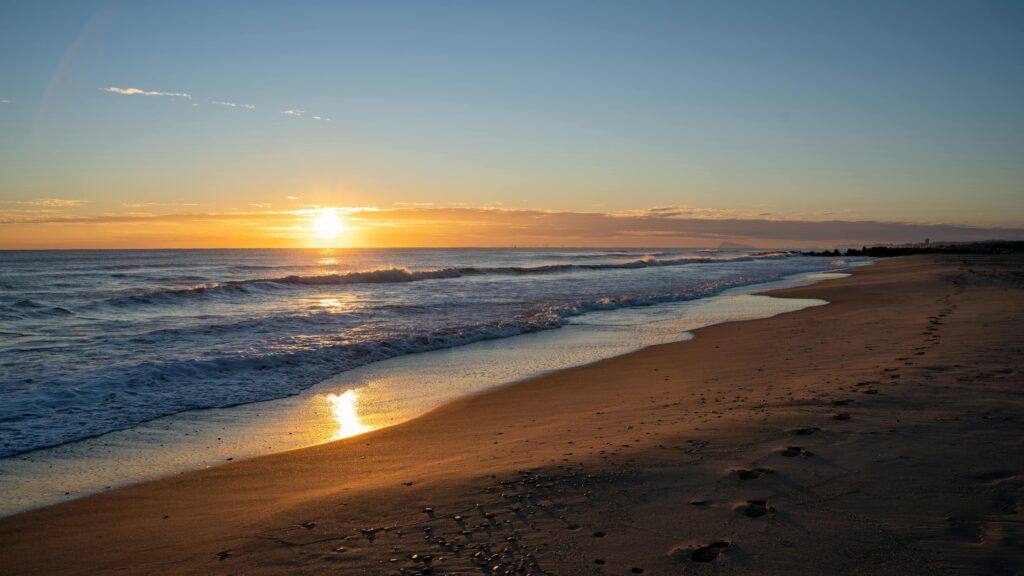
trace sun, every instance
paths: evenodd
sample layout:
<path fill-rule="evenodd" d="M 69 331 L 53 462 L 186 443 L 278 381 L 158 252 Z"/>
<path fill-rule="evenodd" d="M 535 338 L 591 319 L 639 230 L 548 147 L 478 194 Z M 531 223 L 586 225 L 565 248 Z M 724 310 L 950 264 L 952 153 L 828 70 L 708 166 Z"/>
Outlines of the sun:
<path fill-rule="evenodd" d="M 325 209 L 316 217 L 313 223 L 313 230 L 317 236 L 323 239 L 333 239 L 346 228 L 342 221 L 333 210 Z"/>

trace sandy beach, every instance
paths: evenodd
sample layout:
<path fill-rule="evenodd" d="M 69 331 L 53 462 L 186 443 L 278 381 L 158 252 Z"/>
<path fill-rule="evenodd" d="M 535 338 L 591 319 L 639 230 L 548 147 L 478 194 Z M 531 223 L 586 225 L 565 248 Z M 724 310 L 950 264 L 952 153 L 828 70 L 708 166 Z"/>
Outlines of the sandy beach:
<path fill-rule="evenodd" d="M 854 271 L 851 277 L 772 293 L 780 297 L 822 298 L 831 304 L 767 319 L 719 325 L 700 330 L 694 340 L 658 346 L 460 399 L 404 424 L 323 445 L 242 461 L 132 486 L 0 520 L 0 574 L 420 574 L 1019 574 L 1024 564 L 1024 399 L 1020 388 L 1024 365 L 1024 283 L 1019 256 L 917 257 L 891 258 Z"/>

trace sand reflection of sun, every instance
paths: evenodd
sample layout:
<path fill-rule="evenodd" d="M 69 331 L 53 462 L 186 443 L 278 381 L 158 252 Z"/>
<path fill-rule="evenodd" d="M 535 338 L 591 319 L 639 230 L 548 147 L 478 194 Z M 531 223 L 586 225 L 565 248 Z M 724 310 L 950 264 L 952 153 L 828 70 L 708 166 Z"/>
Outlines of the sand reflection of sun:
<path fill-rule="evenodd" d="M 356 435 L 371 430 L 360 421 L 356 408 L 357 392 L 353 390 L 349 390 L 339 395 L 327 393 L 326 397 L 330 405 L 332 414 L 337 424 L 338 428 L 333 438 L 340 439 Z"/>

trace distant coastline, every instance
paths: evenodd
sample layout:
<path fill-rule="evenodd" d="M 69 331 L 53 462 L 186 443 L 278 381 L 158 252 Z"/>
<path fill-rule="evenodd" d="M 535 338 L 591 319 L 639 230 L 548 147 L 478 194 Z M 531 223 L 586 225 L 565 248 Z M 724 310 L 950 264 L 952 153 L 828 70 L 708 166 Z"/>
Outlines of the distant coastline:
<path fill-rule="evenodd" d="M 823 257 L 850 256 L 879 257 L 889 257 L 915 255 L 944 254 L 1019 254 L 1024 253 L 1024 241 L 1007 241 L 997 240 L 978 242 L 940 242 L 932 243 L 927 241 L 919 244 L 866 246 L 860 249 L 849 248 L 844 251 L 837 250 L 807 251 L 801 253 L 806 256 Z"/>

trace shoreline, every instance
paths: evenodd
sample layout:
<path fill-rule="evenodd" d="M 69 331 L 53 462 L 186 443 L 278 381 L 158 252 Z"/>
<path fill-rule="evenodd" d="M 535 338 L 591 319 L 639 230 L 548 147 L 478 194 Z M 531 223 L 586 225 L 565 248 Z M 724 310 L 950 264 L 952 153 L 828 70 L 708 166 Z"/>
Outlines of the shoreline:
<path fill-rule="evenodd" d="M 798 273 L 767 282 L 730 288 L 713 296 L 641 308 L 629 308 L 590 312 L 557 329 L 391 358 L 342 372 L 293 396 L 227 407 L 191 410 L 153 420 L 131 428 L 0 459 L 0 470 L 5 494 L 0 495 L 0 518 L 135 484 L 235 461 L 317 445 L 371 430 L 401 424 L 445 403 L 469 395 L 629 353 L 653 345 L 683 341 L 693 337 L 691 331 L 721 323 L 767 317 L 825 303 L 819 300 L 779 299 L 760 301 L 758 294 L 775 288 L 801 286 L 848 275 L 847 271 L 869 263 L 858 263 L 832 271 Z M 336 417 L 339 410 L 352 421 L 344 422 Z M 351 400 L 345 405 L 332 405 L 331 400 Z M 484 372 L 480 366 L 500 366 Z"/>
<path fill-rule="evenodd" d="M 490 567 L 527 574 L 720 573 L 1010 574 L 1021 561 L 1021 526 L 1015 516 L 1024 496 L 1024 403 L 1019 396 L 1021 321 L 1024 317 L 1019 259 L 987 257 L 907 257 L 852 270 L 849 278 L 771 292 L 766 295 L 824 299 L 831 303 L 792 313 L 701 328 L 693 340 L 663 344 L 456 399 L 408 422 L 335 442 L 190 472 L 0 519 L 0 573 L 380 573 L 472 573 Z"/>

